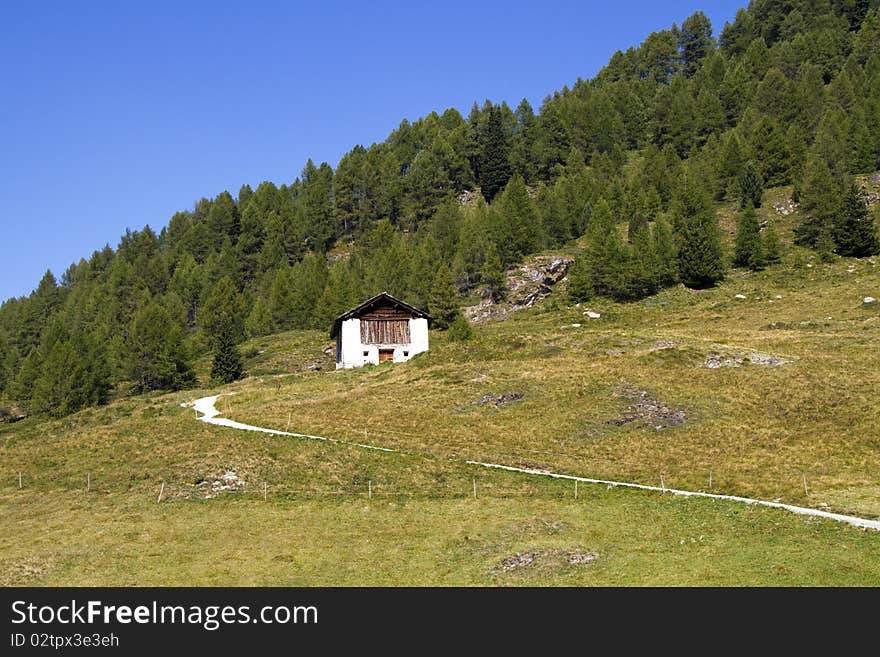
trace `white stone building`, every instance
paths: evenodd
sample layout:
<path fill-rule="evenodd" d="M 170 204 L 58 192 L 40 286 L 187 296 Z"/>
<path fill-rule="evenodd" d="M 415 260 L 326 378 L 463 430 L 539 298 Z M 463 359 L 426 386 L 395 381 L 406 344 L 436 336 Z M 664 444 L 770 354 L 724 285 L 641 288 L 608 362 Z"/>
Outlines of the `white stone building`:
<path fill-rule="evenodd" d="M 427 313 L 383 292 L 335 318 L 329 337 L 336 339 L 336 369 L 358 367 L 369 364 L 377 365 L 383 362 L 404 362 L 417 354 L 428 350 L 428 326 L 431 318 Z"/>

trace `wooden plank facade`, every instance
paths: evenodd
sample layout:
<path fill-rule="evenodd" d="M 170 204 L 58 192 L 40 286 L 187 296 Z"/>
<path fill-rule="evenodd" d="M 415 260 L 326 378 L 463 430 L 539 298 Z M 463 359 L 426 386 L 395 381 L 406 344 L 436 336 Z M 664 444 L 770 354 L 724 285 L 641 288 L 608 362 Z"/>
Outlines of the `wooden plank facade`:
<path fill-rule="evenodd" d="M 398 309 L 388 306 L 379 306 L 360 316 L 361 342 L 365 344 L 410 344 L 410 314 Z"/>

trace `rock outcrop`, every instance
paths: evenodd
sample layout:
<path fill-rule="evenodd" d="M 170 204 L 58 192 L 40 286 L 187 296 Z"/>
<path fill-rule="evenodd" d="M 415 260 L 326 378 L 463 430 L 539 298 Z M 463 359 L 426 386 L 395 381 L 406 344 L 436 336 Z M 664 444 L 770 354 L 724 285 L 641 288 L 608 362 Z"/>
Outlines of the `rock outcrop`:
<path fill-rule="evenodd" d="M 505 297 L 501 303 L 494 302 L 491 297 L 487 297 L 477 304 L 464 309 L 465 316 L 473 323 L 481 323 L 496 320 L 506 319 L 511 313 L 521 309 L 531 307 L 551 294 L 553 288 L 564 279 L 573 260 L 563 256 L 535 256 L 516 268 L 508 270 L 506 274 Z"/>

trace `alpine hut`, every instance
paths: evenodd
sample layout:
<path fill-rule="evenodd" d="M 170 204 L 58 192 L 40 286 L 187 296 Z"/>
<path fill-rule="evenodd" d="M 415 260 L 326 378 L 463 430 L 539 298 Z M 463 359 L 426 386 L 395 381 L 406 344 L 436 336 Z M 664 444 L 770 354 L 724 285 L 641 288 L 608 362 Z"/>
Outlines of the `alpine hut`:
<path fill-rule="evenodd" d="M 329 336 L 336 339 L 336 368 L 351 368 L 371 364 L 377 365 L 384 362 L 404 362 L 417 354 L 428 350 L 428 325 L 431 318 L 426 312 L 383 292 L 335 318 Z"/>

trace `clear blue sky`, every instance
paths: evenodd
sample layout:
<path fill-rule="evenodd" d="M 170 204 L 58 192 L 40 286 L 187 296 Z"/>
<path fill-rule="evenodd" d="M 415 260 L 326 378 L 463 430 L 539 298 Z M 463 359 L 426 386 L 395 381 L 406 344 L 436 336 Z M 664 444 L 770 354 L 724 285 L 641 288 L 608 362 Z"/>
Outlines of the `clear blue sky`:
<path fill-rule="evenodd" d="M 308 158 L 333 164 L 354 145 L 380 141 L 405 118 L 412 119 L 453 106 L 465 114 L 475 100 L 506 101 L 514 107 L 524 96 L 537 108 L 548 93 L 594 75 L 616 50 L 638 45 L 651 31 L 668 28 L 699 9 L 711 19 L 716 34 L 747 0 L 692 0 L 600 2 L 458 2 L 407 3 L 369 2 L 151 2 L 29 2 L 4 4 L 4 32 L 0 52 L 0 300 L 30 292 L 48 267 L 60 278 L 67 266 L 108 243 L 114 248 L 125 229 L 162 228 L 175 211 L 190 209 L 199 197 L 212 197 L 227 188 L 234 196 L 242 183 L 292 182 Z"/>

